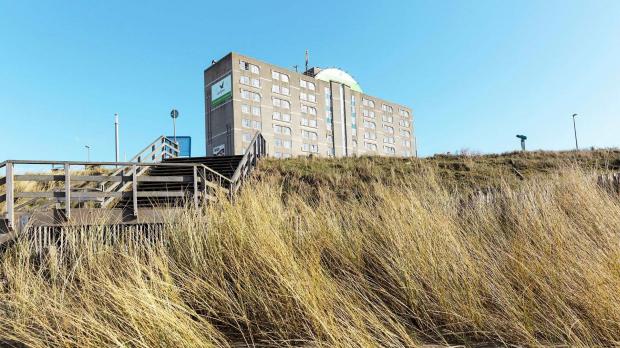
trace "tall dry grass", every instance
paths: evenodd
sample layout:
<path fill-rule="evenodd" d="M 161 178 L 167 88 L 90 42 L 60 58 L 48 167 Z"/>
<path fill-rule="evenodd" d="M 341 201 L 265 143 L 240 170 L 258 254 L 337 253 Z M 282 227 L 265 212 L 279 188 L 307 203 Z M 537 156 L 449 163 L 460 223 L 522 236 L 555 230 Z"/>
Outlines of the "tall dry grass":
<path fill-rule="evenodd" d="M 0 337 L 7 342 L 21 342 L 31 347 L 56 346 L 259 346 L 394 347 L 430 344 L 454 344 L 611 346 L 620 344 L 620 208 L 619 199 L 599 189 L 589 175 L 571 169 L 562 175 L 526 181 L 518 187 L 503 185 L 491 196 L 463 195 L 445 188 L 432 171 L 391 184 L 372 182 L 355 184 L 355 194 L 344 197 L 330 188 L 320 187 L 283 194 L 283 183 L 276 176 L 246 185 L 233 204 L 222 202 L 198 211 L 188 209 L 173 217 L 161 238 L 155 241 L 106 243 L 98 231 L 68 231 L 64 248 L 50 247 L 41 254 L 34 253 L 26 238 L 6 249 L 0 262 Z"/>

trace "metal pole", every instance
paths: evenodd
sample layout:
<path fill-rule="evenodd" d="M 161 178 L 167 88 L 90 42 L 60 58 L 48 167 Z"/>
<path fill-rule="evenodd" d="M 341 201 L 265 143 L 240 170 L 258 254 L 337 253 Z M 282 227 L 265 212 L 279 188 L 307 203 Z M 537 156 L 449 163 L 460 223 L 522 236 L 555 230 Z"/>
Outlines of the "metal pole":
<path fill-rule="evenodd" d="M 118 113 L 115 113 L 115 162 L 119 162 L 119 118 Z"/>
<path fill-rule="evenodd" d="M 173 132 L 174 142 L 177 143 L 176 134 L 176 118 L 173 118 Z"/>
<path fill-rule="evenodd" d="M 574 114 L 572 115 L 573 121 L 574 129 L 575 143 L 576 149 L 578 152 L 579 148 L 578 145 L 578 141 L 576 127 L 576 123 L 575 118 L 577 115 L 578 114 Z"/>
<path fill-rule="evenodd" d="M 90 146 L 86 145 L 85 147 L 87 150 L 87 162 L 90 162 Z"/>

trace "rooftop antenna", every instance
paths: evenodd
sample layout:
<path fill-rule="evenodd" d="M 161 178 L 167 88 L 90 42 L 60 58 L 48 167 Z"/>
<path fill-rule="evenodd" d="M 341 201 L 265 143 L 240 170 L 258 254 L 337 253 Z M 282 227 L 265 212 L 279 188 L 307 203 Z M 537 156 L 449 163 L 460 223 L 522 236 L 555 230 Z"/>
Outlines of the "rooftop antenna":
<path fill-rule="evenodd" d="M 521 140 L 521 145 L 522 151 L 526 151 L 525 145 L 525 141 L 527 138 L 527 136 L 523 135 L 517 135 L 515 136 Z"/>
<path fill-rule="evenodd" d="M 309 62 L 309 52 L 306 48 L 305 55 L 305 72 L 309 71 L 308 70 Z"/>

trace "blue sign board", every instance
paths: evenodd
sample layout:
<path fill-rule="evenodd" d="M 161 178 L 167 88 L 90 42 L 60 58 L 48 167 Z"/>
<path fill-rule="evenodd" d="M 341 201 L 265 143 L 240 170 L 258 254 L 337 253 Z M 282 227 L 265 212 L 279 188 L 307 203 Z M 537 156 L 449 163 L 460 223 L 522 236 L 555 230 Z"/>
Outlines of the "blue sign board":
<path fill-rule="evenodd" d="M 178 143 L 180 148 L 180 152 L 179 157 L 191 157 L 191 137 L 189 136 L 176 136 L 176 139 L 177 143 Z M 167 138 L 174 141 L 175 137 L 173 136 L 167 136 Z"/>

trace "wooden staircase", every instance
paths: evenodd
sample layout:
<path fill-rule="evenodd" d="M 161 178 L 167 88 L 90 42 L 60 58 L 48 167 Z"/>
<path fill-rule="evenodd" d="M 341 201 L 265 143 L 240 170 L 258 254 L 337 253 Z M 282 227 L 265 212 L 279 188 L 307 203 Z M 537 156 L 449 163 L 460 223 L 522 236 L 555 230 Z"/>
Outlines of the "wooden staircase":
<path fill-rule="evenodd" d="M 0 178 L 0 202 L 5 204 L 0 216 L 0 245 L 25 230 L 29 232 L 53 229 L 58 230 L 70 226 L 104 225 L 113 228 L 130 225 L 144 227 L 163 224 L 161 209 L 178 208 L 190 204 L 201 205 L 223 196 L 231 199 L 262 157 L 266 156 L 266 140 L 257 132 L 243 156 L 178 158 L 178 145 L 168 138 L 161 136 L 128 162 L 91 162 L 10 160 L 0 163 L 0 169 L 5 168 L 6 175 Z M 15 174 L 21 172 L 33 172 L 21 168 L 31 166 L 49 165 L 64 168 L 64 171 L 42 174 Z M 15 184 L 20 181 L 44 183 L 45 191 L 25 192 L 17 190 Z M 111 167 L 110 171 L 97 175 L 79 173 L 75 171 L 94 167 Z M 15 172 L 15 166 L 19 166 L 20 170 Z"/>

